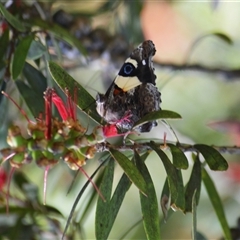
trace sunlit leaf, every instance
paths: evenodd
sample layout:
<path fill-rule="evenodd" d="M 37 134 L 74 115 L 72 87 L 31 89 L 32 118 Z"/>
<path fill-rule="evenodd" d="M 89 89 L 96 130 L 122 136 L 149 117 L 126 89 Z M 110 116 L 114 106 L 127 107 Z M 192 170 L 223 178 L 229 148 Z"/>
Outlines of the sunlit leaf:
<path fill-rule="evenodd" d="M 136 187 L 144 194 L 146 195 L 146 183 L 143 177 L 139 171 L 136 167 L 125 155 L 118 151 L 110 148 L 109 152 L 110 152 L 113 157 L 118 163 L 125 173 Z"/>
<path fill-rule="evenodd" d="M 196 155 L 195 161 L 190 178 L 186 186 L 185 195 L 185 212 L 192 212 L 192 201 L 194 193 L 195 193 L 195 197 L 196 205 L 198 205 L 199 200 L 200 196 L 201 186 L 201 163 L 198 157 Z M 195 192 L 196 190 L 196 194 Z"/>
<path fill-rule="evenodd" d="M 202 172 L 202 179 L 206 188 L 209 198 L 212 204 L 214 209 L 222 228 L 225 238 L 226 239 L 231 240 L 232 238 L 228 224 L 226 218 L 221 200 L 214 184 L 212 180 L 206 170 L 203 167 Z"/>
<path fill-rule="evenodd" d="M 16 81 L 16 85 L 21 95 L 29 109 L 34 117 L 38 117 L 40 113 L 44 111 L 44 104 L 43 97 L 37 96 L 36 95 L 34 91 L 27 85 L 22 81 L 18 80 Z M 36 100 L 37 98 L 37 101 L 33 101 Z"/>
<path fill-rule="evenodd" d="M 50 60 L 48 64 L 50 72 L 52 76 L 55 81 L 63 91 L 67 88 L 70 92 L 74 93 L 74 89 L 76 89 L 77 87 L 78 93 L 77 91 L 78 95 L 77 103 L 78 107 L 89 116 L 98 123 L 100 123 L 101 119 L 96 110 L 95 99 L 77 82 L 64 70 L 58 65 L 55 63 L 51 61 Z"/>
<path fill-rule="evenodd" d="M 98 199 L 96 211 L 95 225 L 95 229 L 96 239 L 108 239 L 108 236 L 112 228 L 113 223 L 115 219 L 112 214 L 111 209 L 110 201 L 111 197 L 113 179 L 114 171 L 114 166 L 115 162 L 111 158 L 107 166 L 106 166 L 100 188 L 101 193 L 103 194 L 106 201 L 105 202 L 99 197 Z"/>
<path fill-rule="evenodd" d="M 141 192 L 140 195 L 141 206 L 143 217 L 143 223 L 147 239 L 160 239 L 160 224 L 158 208 L 158 203 L 156 194 L 153 182 L 149 172 L 144 162 L 138 154 L 136 151 L 134 155 L 135 159 L 136 165 L 145 180 L 147 184 L 147 196 L 144 196 Z"/>
<path fill-rule="evenodd" d="M 172 111 L 166 110 L 158 110 L 160 111 L 151 112 L 147 114 L 141 119 L 134 124 L 134 128 L 135 127 L 144 123 L 155 120 L 162 119 L 179 119 L 182 117 L 177 113 Z"/>
<path fill-rule="evenodd" d="M 27 31 L 26 30 L 26 29 L 24 25 L 14 16 L 1 4 L 3 3 L 0 3 L 0 11 L 6 20 L 16 29 L 21 32 Z"/>
<path fill-rule="evenodd" d="M 42 102 L 43 100 L 43 94 L 47 87 L 47 80 L 40 70 L 38 70 L 34 67 L 28 63 L 26 62 L 23 69 L 23 73 L 32 89 L 37 96 L 36 97 L 42 98 Z M 38 100 L 40 100 L 39 98 Z"/>
<path fill-rule="evenodd" d="M 207 145 L 201 144 L 197 144 L 193 146 L 202 154 L 210 168 L 212 170 L 224 171 L 228 169 L 228 164 L 227 162 L 218 151 L 211 147 Z"/>
<path fill-rule="evenodd" d="M 179 208 L 183 210 L 184 198 L 184 194 L 183 181 L 179 172 L 178 171 L 171 162 L 168 157 L 154 142 L 150 142 L 149 146 L 157 153 L 162 161 L 167 174 L 169 186 L 171 197 L 171 206 L 174 208 Z"/>
<path fill-rule="evenodd" d="M 187 169 L 188 167 L 188 162 L 187 158 L 184 153 L 183 153 L 181 149 L 179 149 L 176 145 L 170 144 L 168 142 L 167 146 L 168 145 L 171 151 L 173 159 L 173 164 L 176 168 L 183 169 Z"/>
<path fill-rule="evenodd" d="M 33 39 L 33 35 L 28 35 L 20 40 L 18 45 L 17 46 L 15 50 L 12 62 L 12 66 L 11 70 L 13 79 L 15 79 L 18 77 L 22 70 L 23 69 L 29 48 Z"/>

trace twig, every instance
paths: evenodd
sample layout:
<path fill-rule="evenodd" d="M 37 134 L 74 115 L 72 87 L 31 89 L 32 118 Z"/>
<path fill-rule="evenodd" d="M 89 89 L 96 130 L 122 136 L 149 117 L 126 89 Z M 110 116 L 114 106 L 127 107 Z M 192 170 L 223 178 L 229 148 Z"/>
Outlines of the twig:
<path fill-rule="evenodd" d="M 139 143 L 122 145 L 116 146 L 117 145 L 112 145 L 106 142 L 107 143 L 102 143 L 97 145 L 96 147 L 98 152 L 101 152 L 108 151 L 110 147 L 116 150 L 121 151 L 133 151 L 136 149 L 140 151 L 144 151 L 151 150 L 151 149 L 148 144 L 149 143 Z M 210 147 L 212 147 L 218 151 L 219 153 L 230 154 L 240 154 L 240 147 L 238 146 L 217 146 L 213 145 Z M 182 151 L 187 152 L 195 152 L 199 151 L 193 146 L 195 145 L 178 143 L 177 145 Z M 162 143 L 158 143 L 160 148 L 164 148 L 164 146 Z M 173 142 L 166 142 L 166 144 L 171 143 Z"/>
<path fill-rule="evenodd" d="M 173 71 L 194 71 L 201 72 L 209 74 L 214 74 L 224 79 L 224 80 L 231 81 L 239 80 L 240 78 L 240 69 L 228 69 L 216 68 L 212 68 L 205 66 L 197 64 L 189 65 L 185 64 L 181 65 L 170 63 L 164 63 L 154 62 L 154 65 L 160 68 Z"/>

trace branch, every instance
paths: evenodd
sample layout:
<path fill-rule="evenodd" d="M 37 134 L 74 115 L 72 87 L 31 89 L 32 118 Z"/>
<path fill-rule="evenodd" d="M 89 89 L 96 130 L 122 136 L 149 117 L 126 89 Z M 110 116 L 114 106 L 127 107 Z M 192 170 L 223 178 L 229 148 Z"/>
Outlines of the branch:
<path fill-rule="evenodd" d="M 100 152 L 109 151 L 109 147 L 110 148 L 120 151 L 133 151 L 137 149 L 137 150 L 141 152 L 143 151 L 152 150 L 149 146 L 148 143 L 141 143 L 129 144 L 118 146 L 112 145 L 106 142 L 105 143 L 101 143 L 96 145 L 97 151 Z M 210 147 L 212 147 L 222 154 L 240 154 L 240 147 L 236 146 L 217 146 L 213 145 Z M 187 152 L 198 152 L 198 150 L 193 146 L 195 145 L 187 144 L 182 144 L 178 143 L 177 145 L 182 151 Z M 165 144 L 161 143 L 159 143 L 159 147 L 164 150 L 167 149 L 168 149 L 167 142 Z"/>
<path fill-rule="evenodd" d="M 234 81 L 239 80 L 240 76 L 240 69 L 226 69 L 216 68 L 212 68 L 197 64 L 190 65 L 184 64 L 183 65 L 168 63 L 164 63 L 154 62 L 155 66 L 157 66 L 160 68 L 173 71 L 196 71 L 209 74 L 213 74 L 217 75 L 225 80 L 230 81 Z"/>

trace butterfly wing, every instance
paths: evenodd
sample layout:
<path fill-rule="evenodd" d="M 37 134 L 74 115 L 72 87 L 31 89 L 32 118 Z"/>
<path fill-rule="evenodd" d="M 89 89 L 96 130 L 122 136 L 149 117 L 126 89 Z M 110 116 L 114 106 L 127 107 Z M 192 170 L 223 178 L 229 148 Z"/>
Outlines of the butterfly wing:
<path fill-rule="evenodd" d="M 148 40 L 139 45 L 136 49 L 135 48 L 123 65 L 114 81 L 109 88 L 105 95 L 101 94 L 98 94 L 96 104 L 97 102 L 97 112 L 109 123 L 116 123 L 119 128 L 123 131 L 132 129 L 134 123 L 149 112 L 159 110 L 160 98 L 160 94 L 158 90 L 155 86 L 156 75 L 154 73 L 154 69 L 152 61 L 152 58 L 156 51 L 152 41 Z M 143 132 L 150 131 L 152 127 L 158 124 L 154 121 L 145 124 L 139 127 L 138 131 Z M 130 117 L 126 118 L 127 114 Z"/>

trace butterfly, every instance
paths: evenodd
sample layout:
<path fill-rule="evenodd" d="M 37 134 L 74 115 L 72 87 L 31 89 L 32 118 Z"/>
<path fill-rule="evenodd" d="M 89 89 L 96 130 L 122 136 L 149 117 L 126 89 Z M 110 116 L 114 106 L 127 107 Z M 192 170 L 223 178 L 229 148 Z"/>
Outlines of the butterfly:
<path fill-rule="evenodd" d="M 110 124 L 115 124 L 119 128 L 121 132 L 126 132 L 132 130 L 136 122 L 148 113 L 155 111 L 160 110 L 161 95 L 156 86 L 156 76 L 154 73 L 154 69 L 152 59 L 156 51 L 154 43 L 150 40 L 142 42 L 136 49 L 135 48 L 124 63 L 115 79 L 105 94 L 98 93 L 96 97 L 96 109 L 100 116 L 103 117 L 106 122 Z M 149 132 L 153 127 L 157 125 L 157 121 L 151 121 L 138 126 L 135 130 L 142 132 Z"/>

